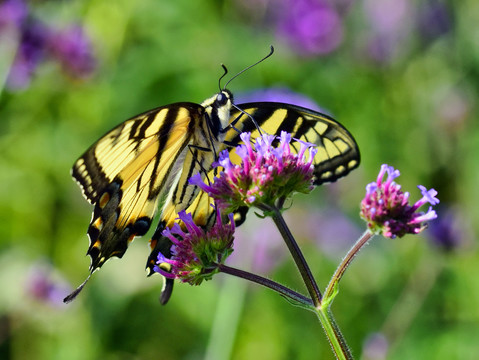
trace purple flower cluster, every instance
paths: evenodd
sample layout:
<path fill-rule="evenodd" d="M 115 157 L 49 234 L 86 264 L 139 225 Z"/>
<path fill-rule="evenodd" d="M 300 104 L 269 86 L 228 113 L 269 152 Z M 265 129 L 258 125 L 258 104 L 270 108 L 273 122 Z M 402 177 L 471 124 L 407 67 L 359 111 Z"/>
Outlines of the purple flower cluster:
<path fill-rule="evenodd" d="M 427 202 L 434 206 L 440 202 L 436 197 L 437 193 L 434 189 L 427 190 L 423 185 L 418 186 L 424 196 L 413 205 L 409 205 L 409 193 L 402 192 L 401 186 L 395 183 L 394 179 L 400 175 L 399 171 L 390 166 L 383 164 L 376 181 L 371 183 L 366 186 L 366 195 L 361 204 L 361 216 L 368 224 L 368 228 L 373 232 L 390 238 L 401 237 L 407 234 L 416 234 L 422 231 L 425 227 L 424 222 L 435 219 L 437 216 L 436 212 L 430 207 L 426 213 L 416 211 Z M 386 181 L 383 182 L 383 177 L 387 173 Z"/>
<path fill-rule="evenodd" d="M 28 87 L 37 67 L 42 61 L 50 59 L 59 62 L 66 73 L 75 78 L 87 76 L 93 72 L 95 65 L 95 61 L 90 42 L 81 26 L 76 25 L 60 30 L 44 23 L 34 17 L 31 10 L 23 0 L 7 0 L 0 5 L 0 36 L 5 38 L 10 43 L 15 43 L 16 53 L 7 78 L 7 87 L 12 90 L 19 90 Z"/>
<path fill-rule="evenodd" d="M 229 214 L 229 224 L 223 224 L 219 210 L 217 210 L 217 214 L 216 223 L 210 230 L 206 231 L 195 224 L 191 214 L 182 211 L 178 214 L 181 221 L 184 225 L 186 231 L 176 222 L 171 229 L 165 229 L 162 234 L 172 241 L 171 252 L 171 258 L 166 257 L 163 253 L 159 253 L 157 264 L 153 269 L 167 278 L 179 279 L 192 285 L 197 285 L 201 284 L 203 280 L 209 280 L 218 270 L 218 264 L 223 264 L 226 259 L 233 251 L 232 247 L 234 238 L 235 225 L 233 218 L 233 214 Z"/>
<path fill-rule="evenodd" d="M 241 159 L 241 165 L 234 164 L 230 158 L 230 154 L 226 150 L 220 153 L 218 164 L 224 169 L 211 185 L 205 184 L 199 174 L 190 178 L 190 183 L 198 186 L 214 198 L 221 209 L 227 209 L 227 213 L 234 210 L 241 206 L 274 205 L 277 199 L 285 199 L 294 192 L 309 193 L 313 188 L 313 173 L 314 167 L 312 163 L 317 150 L 314 145 L 298 140 L 300 147 L 297 154 L 291 150 L 291 134 L 282 131 L 277 148 L 272 145 L 277 136 L 264 134 L 256 139 L 254 147 L 250 144 L 251 133 L 242 133 L 240 136 L 244 144 L 236 147 L 236 153 Z M 306 150 L 309 150 L 309 158 L 306 157 Z"/>

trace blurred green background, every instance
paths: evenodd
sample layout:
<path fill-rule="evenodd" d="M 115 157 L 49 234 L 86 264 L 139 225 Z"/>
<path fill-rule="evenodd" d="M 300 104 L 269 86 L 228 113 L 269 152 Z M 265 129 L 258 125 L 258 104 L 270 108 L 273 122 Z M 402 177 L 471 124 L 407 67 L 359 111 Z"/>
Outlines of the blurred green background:
<path fill-rule="evenodd" d="M 348 0 L 237 0 L 223 1 L 39 0 L 35 1 L 1 0 L 0 11 L 0 359 L 333 359 L 331 351 L 315 315 L 294 307 L 270 291 L 221 275 L 197 288 L 177 283 L 172 298 L 165 308 L 158 303 L 162 282 L 160 275 L 147 278 L 144 268 L 149 251 L 146 238 L 135 241 L 122 260 L 113 259 L 94 275 L 81 295 L 70 305 L 61 304 L 61 299 L 88 275 L 89 258 L 84 255 L 88 245 L 86 231 L 92 211 L 68 173 L 74 161 L 102 134 L 128 117 L 158 106 L 180 101 L 200 102 L 216 92 L 223 62 L 232 75 L 266 55 L 272 43 L 277 51 L 271 58 L 235 79 L 228 87 L 239 97 L 268 96 L 279 91 L 284 97 L 303 94 L 344 124 L 358 141 L 363 159 L 360 168 L 338 183 L 317 188 L 310 196 L 297 196 L 286 216 L 321 286 L 325 287 L 338 262 L 365 228 L 357 213 L 367 183 L 374 180 L 382 162 L 401 170 L 399 181 L 414 201 L 419 198 L 418 183 L 439 191 L 438 219 L 420 236 L 410 236 L 392 241 L 377 237 L 362 251 L 345 276 L 332 310 L 357 359 L 476 359 L 479 353 L 479 273 L 476 241 L 479 193 L 477 98 L 479 91 L 479 5 L 476 1 Z M 297 270 L 283 248 L 280 236 L 268 220 L 260 220 L 250 213 L 247 223 L 238 229 L 236 250 L 229 264 L 261 273 L 304 292 Z"/>

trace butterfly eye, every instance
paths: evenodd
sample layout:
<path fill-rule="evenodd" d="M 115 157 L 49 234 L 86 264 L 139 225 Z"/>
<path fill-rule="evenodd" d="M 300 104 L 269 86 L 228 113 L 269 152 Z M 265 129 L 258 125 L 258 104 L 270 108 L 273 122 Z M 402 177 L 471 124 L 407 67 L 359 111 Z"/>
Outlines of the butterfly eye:
<path fill-rule="evenodd" d="M 220 93 L 218 93 L 216 100 L 217 104 L 221 106 L 226 104 L 228 100 L 228 97 L 222 92 Z"/>

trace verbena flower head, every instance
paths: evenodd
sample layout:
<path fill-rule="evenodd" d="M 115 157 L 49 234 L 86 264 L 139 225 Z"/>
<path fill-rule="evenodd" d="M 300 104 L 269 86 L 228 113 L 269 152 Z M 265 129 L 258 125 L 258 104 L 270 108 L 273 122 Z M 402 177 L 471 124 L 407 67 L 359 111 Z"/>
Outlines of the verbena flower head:
<path fill-rule="evenodd" d="M 195 285 L 199 285 L 204 280 L 210 280 L 214 274 L 218 272 L 218 264 L 223 264 L 226 259 L 233 251 L 232 246 L 233 244 L 235 227 L 233 219 L 233 213 L 229 215 L 230 224 L 223 224 L 219 210 L 217 208 L 217 214 L 216 223 L 210 230 L 206 231 L 195 224 L 190 213 L 182 211 L 178 214 L 180 219 L 183 223 L 186 230 L 184 232 L 179 224 L 175 223 L 171 229 L 168 228 L 163 231 L 163 235 L 172 241 L 171 252 L 171 258 L 168 258 L 163 254 L 159 252 L 157 264 L 153 269 L 167 278 L 177 279 Z"/>
<path fill-rule="evenodd" d="M 371 183 L 366 186 L 366 195 L 361 204 L 361 216 L 368 224 L 369 229 L 374 233 L 379 234 L 390 238 L 401 237 L 407 234 L 417 234 L 422 231 L 425 227 L 424 223 L 437 217 L 436 213 L 430 206 L 426 213 L 417 211 L 420 207 L 427 203 L 434 205 L 438 204 L 440 200 L 436 199 L 437 191 L 433 189 L 428 190 L 422 185 L 418 186 L 423 196 L 422 198 L 412 205 L 409 204 L 409 193 L 401 191 L 401 186 L 395 183 L 394 179 L 400 175 L 399 171 L 390 166 L 383 164 L 376 181 Z M 387 172 L 387 177 L 384 182 L 384 176 Z"/>
<path fill-rule="evenodd" d="M 208 193 L 210 197 L 214 198 L 219 207 L 229 212 L 234 210 L 241 206 L 274 205 L 276 200 L 286 198 L 294 192 L 309 193 L 313 188 L 313 176 L 314 167 L 312 163 L 317 151 L 312 144 L 298 140 L 300 149 L 297 154 L 290 149 L 291 134 L 282 131 L 277 148 L 272 144 L 276 137 L 271 135 L 264 134 L 256 139 L 254 147 L 250 144 L 251 133 L 242 133 L 240 136 L 244 144 L 237 147 L 235 151 L 241 159 L 241 164 L 234 164 L 230 158 L 230 154 L 226 150 L 220 153 L 218 162 L 215 166 L 221 166 L 224 170 L 214 179 L 214 183 L 210 185 L 203 183 L 200 175 L 193 176 L 189 182 L 198 186 Z M 308 150 L 309 156 L 305 155 Z"/>

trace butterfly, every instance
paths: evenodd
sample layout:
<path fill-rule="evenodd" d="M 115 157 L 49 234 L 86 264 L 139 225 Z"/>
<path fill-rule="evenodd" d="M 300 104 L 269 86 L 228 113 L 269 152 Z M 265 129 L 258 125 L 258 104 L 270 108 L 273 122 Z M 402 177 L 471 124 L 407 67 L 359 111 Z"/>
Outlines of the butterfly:
<path fill-rule="evenodd" d="M 90 275 L 76 290 L 63 300 L 67 303 L 76 297 L 95 270 L 99 269 L 112 256 L 122 258 L 133 238 L 145 235 L 151 227 L 154 216 L 159 208 L 159 223 L 150 241 L 151 253 L 146 264 L 151 276 L 159 252 L 168 255 L 171 242 L 162 235 L 164 229 L 173 225 L 180 211 L 185 210 L 191 213 L 196 224 L 207 228 L 214 223 L 215 213 L 211 205 L 213 201 L 195 186 L 188 184 L 188 179 L 199 172 L 204 179 L 212 179 L 218 170 L 212 166 L 221 150 L 232 151 L 241 141 L 239 134 L 243 132 L 252 132 L 251 139 L 263 133 L 279 135 L 281 131 L 288 131 L 295 138 L 316 144 L 319 148 L 313 162 L 316 185 L 334 181 L 344 176 L 359 165 L 360 157 L 357 143 L 346 128 L 329 116 L 312 110 L 286 103 L 266 102 L 235 104 L 232 93 L 225 86 L 218 93 L 201 103 L 180 102 L 156 108 L 126 120 L 108 132 L 90 147 L 73 165 L 72 175 L 82 190 L 84 196 L 94 207 L 92 218 L 87 231 L 90 241 L 87 253 L 91 258 Z M 244 221 L 248 208 L 239 208 L 235 215 L 236 226 Z M 172 281 L 167 281 L 160 302 L 166 303 L 171 293 Z"/>

